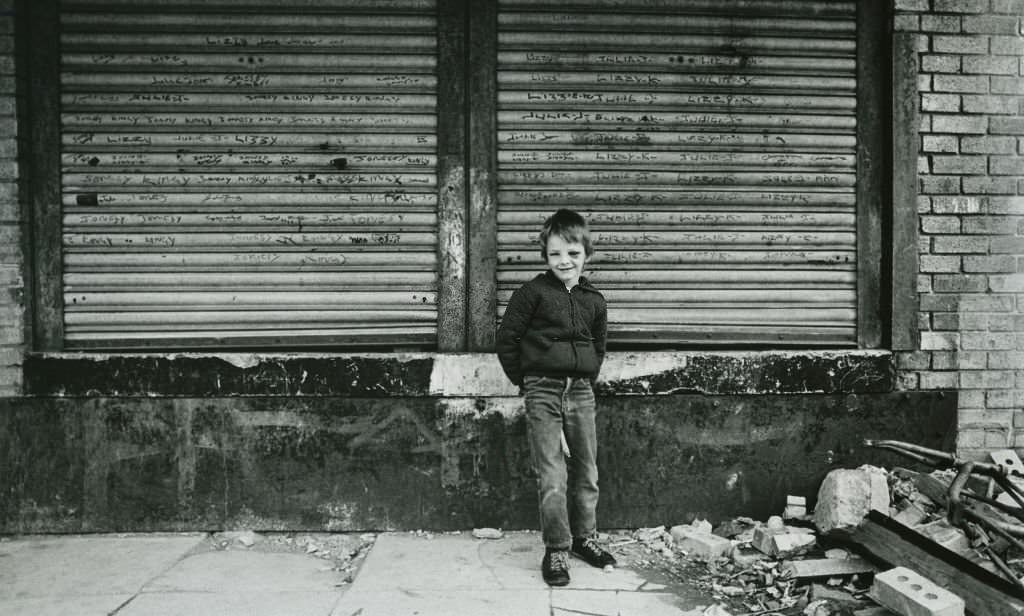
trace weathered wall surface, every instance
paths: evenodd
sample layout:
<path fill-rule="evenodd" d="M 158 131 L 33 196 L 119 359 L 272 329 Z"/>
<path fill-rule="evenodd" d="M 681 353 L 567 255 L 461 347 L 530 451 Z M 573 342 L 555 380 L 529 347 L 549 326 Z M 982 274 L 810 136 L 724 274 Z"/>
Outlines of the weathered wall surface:
<path fill-rule="evenodd" d="M 1024 0 L 896 0 L 895 29 L 918 34 L 921 150 L 919 161 L 920 272 L 919 276 L 921 351 L 899 355 L 900 387 L 910 390 L 959 389 L 959 418 L 957 450 L 966 457 L 985 458 L 991 449 L 1024 446 L 1024 243 L 1024 99 Z"/>
<path fill-rule="evenodd" d="M 39 397 L 9 398 L 0 403 L 0 463 L 8 475 L 0 503 L 0 532 L 217 528 L 241 525 L 266 529 L 455 529 L 479 526 L 535 528 L 537 505 L 520 399 L 504 380 L 496 361 L 472 355 L 441 356 L 409 355 L 376 358 L 296 356 L 156 357 L 126 366 L 122 357 L 66 362 L 61 358 L 33 359 L 31 388 Z M 609 358 L 608 376 L 598 386 L 602 527 L 630 527 L 677 523 L 699 515 L 715 519 L 742 514 L 764 517 L 781 510 L 788 493 L 813 499 L 821 479 L 832 468 L 863 464 L 906 465 L 907 461 L 863 448 L 862 439 L 897 437 L 941 449 L 950 448 L 957 400 L 947 393 L 892 393 L 894 372 L 887 353 L 777 355 L 764 362 L 758 354 L 623 354 Z M 224 387 L 246 394 L 225 396 Z"/>

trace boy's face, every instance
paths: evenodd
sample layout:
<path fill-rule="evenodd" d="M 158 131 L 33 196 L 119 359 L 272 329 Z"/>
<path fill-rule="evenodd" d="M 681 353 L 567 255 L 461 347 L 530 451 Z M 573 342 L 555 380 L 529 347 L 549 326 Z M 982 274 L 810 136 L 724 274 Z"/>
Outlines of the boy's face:
<path fill-rule="evenodd" d="M 560 236 L 553 234 L 547 238 L 546 258 L 549 269 L 570 289 L 578 283 L 587 259 L 585 249 L 582 243 L 568 241 Z"/>

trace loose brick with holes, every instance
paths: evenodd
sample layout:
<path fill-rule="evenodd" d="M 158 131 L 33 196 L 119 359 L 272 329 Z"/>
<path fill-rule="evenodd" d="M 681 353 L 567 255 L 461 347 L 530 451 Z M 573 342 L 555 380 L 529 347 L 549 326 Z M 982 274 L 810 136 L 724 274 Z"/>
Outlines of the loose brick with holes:
<path fill-rule="evenodd" d="M 906 567 L 897 567 L 876 575 L 872 589 L 872 594 L 878 603 L 902 616 L 964 616 L 965 606 L 963 599 Z"/>

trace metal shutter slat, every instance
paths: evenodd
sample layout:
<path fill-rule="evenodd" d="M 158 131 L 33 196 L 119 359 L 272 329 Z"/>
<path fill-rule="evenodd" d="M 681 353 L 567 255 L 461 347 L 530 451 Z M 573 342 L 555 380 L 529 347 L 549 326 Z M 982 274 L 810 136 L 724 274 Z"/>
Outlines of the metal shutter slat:
<path fill-rule="evenodd" d="M 437 331 L 437 16 L 433 0 L 306 0 L 287 5 L 265 0 L 130 0 L 69 0 L 62 5 L 62 178 L 65 327 L 67 347 L 81 349 L 272 347 L 352 345 L 393 346 L 434 345 Z"/>

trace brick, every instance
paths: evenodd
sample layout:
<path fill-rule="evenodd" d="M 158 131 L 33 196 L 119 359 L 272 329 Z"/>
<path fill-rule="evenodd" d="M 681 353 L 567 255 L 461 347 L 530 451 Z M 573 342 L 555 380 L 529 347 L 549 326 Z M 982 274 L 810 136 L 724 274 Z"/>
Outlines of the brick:
<path fill-rule="evenodd" d="M 931 353 L 931 369 L 936 371 L 951 370 L 957 370 L 959 367 L 958 353 L 954 351 L 937 351 Z"/>
<path fill-rule="evenodd" d="M 928 196 L 920 195 L 916 198 L 916 202 L 917 206 L 916 209 L 919 214 L 925 214 L 931 212 L 931 206 L 932 198 Z M 898 203 L 895 207 L 900 207 Z"/>
<path fill-rule="evenodd" d="M 940 333 L 934 332 L 922 332 L 920 346 L 922 350 L 957 350 L 960 346 L 960 336 L 958 333 L 944 332 Z"/>
<path fill-rule="evenodd" d="M 919 74 L 917 77 L 917 90 L 920 92 L 929 92 L 932 90 L 931 83 L 931 74 Z M 930 116 L 927 114 L 921 114 L 919 128 L 920 132 L 928 132 L 931 130 L 930 125 Z"/>
<path fill-rule="evenodd" d="M 961 221 L 959 217 L 955 216 L 947 216 L 927 215 L 920 217 L 920 228 L 922 232 L 929 234 L 956 234 L 961 232 Z"/>
<path fill-rule="evenodd" d="M 898 14 L 894 16 L 893 26 L 894 31 L 901 32 L 915 32 L 920 31 L 920 18 L 918 15 L 908 14 Z"/>
<path fill-rule="evenodd" d="M 953 15 L 921 15 L 921 30 L 927 32 L 956 33 L 961 32 L 961 25 L 962 17 Z"/>
<path fill-rule="evenodd" d="M 932 331 L 959 331 L 959 315 L 956 313 L 934 313 L 932 316 Z"/>
<path fill-rule="evenodd" d="M 1011 312 L 1014 308 L 1013 296 L 984 294 L 962 294 L 958 296 L 959 309 L 964 312 Z"/>
<path fill-rule="evenodd" d="M 933 238 L 932 248 L 934 253 L 938 254 L 955 253 L 965 254 L 972 253 L 989 253 L 990 239 L 986 237 L 958 236 L 939 236 Z"/>
<path fill-rule="evenodd" d="M 956 449 L 961 456 L 966 456 L 965 451 L 976 450 L 983 450 L 985 439 L 985 430 L 981 429 L 962 428 L 957 430 Z M 988 451 L 987 449 L 974 455 L 987 455 Z"/>
<path fill-rule="evenodd" d="M 997 350 L 1015 350 L 1012 338 L 998 332 L 963 332 L 959 334 L 960 349 L 968 350 L 984 350 L 988 351 Z"/>
<path fill-rule="evenodd" d="M 688 525 L 681 525 L 670 528 L 670 532 L 675 542 L 675 547 L 679 550 L 686 552 L 689 557 L 701 560 L 712 561 L 718 558 L 728 556 L 734 546 L 730 540 L 713 534 L 705 532 Z"/>
<path fill-rule="evenodd" d="M 901 372 L 897 374 L 895 387 L 897 391 L 916 391 L 920 389 L 920 381 L 918 373 L 914 372 Z"/>
<path fill-rule="evenodd" d="M 1006 275 L 994 275 L 988 276 L 989 282 L 989 290 L 995 293 L 1024 293 L 1024 274 L 1010 274 Z"/>
<path fill-rule="evenodd" d="M 918 174 L 931 174 L 931 169 L 928 156 L 919 155 L 916 160 L 917 164 L 917 170 Z"/>
<path fill-rule="evenodd" d="M 921 71 L 929 73 L 940 73 L 959 74 L 962 69 L 962 61 L 961 56 L 957 55 L 941 54 L 924 54 L 921 59 Z M 929 110 L 927 106 L 921 109 Z"/>
<path fill-rule="evenodd" d="M 992 156 L 990 163 L 989 173 L 999 175 L 1024 175 L 1024 157 L 1012 156 Z"/>
<path fill-rule="evenodd" d="M 920 266 L 919 268 L 922 273 L 951 273 L 961 271 L 961 257 L 954 255 L 924 255 L 920 257 Z"/>
<path fill-rule="evenodd" d="M 1011 177 L 966 177 L 962 179 L 963 192 L 981 194 L 1001 194 L 1008 195 L 1017 193 L 1017 183 L 1015 178 Z"/>
<path fill-rule="evenodd" d="M 960 302 L 960 297 L 955 295 L 926 294 L 919 298 L 921 311 L 953 311 L 958 310 Z"/>
<path fill-rule="evenodd" d="M 988 290 L 989 284 L 989 277 L 984 275 L 970 274 L 944 275 L 935 275 L 933 278 L 933 287 L 936 292 L 973 292 L 978 293 Z"/>
<path fill-rule="evenodd" d="M 932 285 L 931 276 L 927 275 L 917 275 L 916 291 L 920 294 L 921 293 L 932 293 Z"/>
<path fill-rule="evenodd" d="M 1019 23 L 1019 18 L 1014 16 L 986 15 L 974 15 L 963 17 L 962 25 L 964 33 L 987 34 L 1013 35 L 1018 33 Z"/>
<path fill-rule="evenodd" d="M 932 125 L 932 132 L 937 133 L 980 134 L 986 133 L 988 126 L 988 118 L 983 116 L 969 115 L 941 115 L 937 114 L 933 116 Z"/>
<path fill-rule="evenodd" d="M 992 0 L 992 5 L 991 12 L 999 14 L 1020 15 L 1024 14 L 1024 0 Z"/>
<path fill-rule="evenodd" d="M 1019 102 L 1017 97 L 1011 96 L 987 95 L 964 95 L 962 103 L 962 111 L 969 113 L 973 113 L 999 115 L 1014 115 L 1018 112 Z"/>
<path fill-rule="evenodd" d="M 987 353 L 988 359 L 988 367 L 994 369 L 1016 369 L 1024 366 L 1024 350 L 1013 350 L 1011 351 L 994 351 Z"/>
<path fill-rule="evenodd" d="M 925 391 L 941 390 L 946 389 L 957 389 L 957 372 L 921 372 L 921 389 Z"/>
<path fill-rule="evenodd" d="M 985 404 L 985 392 L 982 390 L 963 390 L 958 393 L 958 403 L 960 407 L 965 409 L 970 408 L 983 408 Z"/>
<path fill-rule="evenodd" d="M 961 111 L 961 95 L 957 94 L 924 93 L 922 97 L 921 110 L 928 112 L 951 113 L 956 113 Z"/>
<path fill-rule="evenodd" d="M 966 54 L 989 54 L 989 41 L 988 37 L 975 34 L 971 35 L 934 35 L 932 38 L 932 50 L 937 53 Z"/>
<path fill-rule="evenodd" d="M 1018 237 L 1006 235 L 1002 236 L 989 238 L 990 252 L 994 254 L 1013 254 L 1017 255 L 1024 254 L 1024 237 Z"/>
<path fill-rule="evenodd" d="M 1012 234 L 1016 228 L 1021 219 L 1019 217 L 1003 216 L 965 216 L 962 223 L 963 233 L 968 234 L 990 234 L 994 235 L 1003 234 Z"/>
<path fill-rule="evenodd" d="M 935 174 L 984 174 L 986 171 L 986 157 L 979 155 L 949 156 L 940 155 L 935 155 L 931 157 L 932 161 L 932 169 Z"/>
<path fill-rule="evenodd" d="M 963 257 L 962 268 L 964 272 L 977 273 L 1011 273 L 1016 271 L 1016 260 L 1014 256 L 1010 255 L 995 255 L 993 256 L 967 256 Z"/>
<path fill-rule="evenodd" d="M 1019 62 L 1017 58 L 1006 56 L 965 56 L 962 62 L 962 70 L 965 75 L 1017 75 Z"/>
<path fill-rule="evenodd" d="M 990 409 L 1012 409 L 1015 405 L 1015 392 L 1012 390 L 993 390 L 985 392 L 985 399 L 986 407 Z"/>
<path fill-rule="evenodd" d="M 982 13 L 988 10 L 988 0 L 933 0 L 933 11 L 939 13 Z"/>
<path fill-rule="evenodd" d="M 998 117 L 999 116 L 990 118 L 989 125 L 990 133 L 997 134 L 1024 135 L 1024 118 Z M 939 132 L 957 132 L 955 131 L 936 131 Z M 969 131 L 960 131 L 964 133 Z"/>
<path fill-rule="evenodd" d="M 896 365 L 899 370 L 928 369 L 931 354 L 921 351 L 914 351 L 912 352 L 900 352 L 895 354 Z"/>
<path fill-rule="evenodd" d="M 942 194 L 957 194 L 961 192 L 961 178 L 958 176 L 925 176 L 920 178 L 921 188 L 922 193 L 931 195 Z"/>
<path fill-rule="evenodd" d="M 936 214 L 943 214 L 950 213 L 963 214 L 980 213 L 982 210 L 983 198 L 971 196 L 958 196 L 952 197 L 938 196 L 932 198 L 933 210 Z"/>
<path fill-rule="evenodd" d="M 954 135 L 924 135 L 922 138 L 922 151 L 928 153 L 934 152 L 947 153 L 957 153 L 959 138 Z M 1016 148 L 1016 139 L 1011 137 L 1009 139 L 1014 142 L 1014 148 Z"/>
<path fill-rule="evenodd" d="M 967 136 L 959 138 L 959 144 L 960 152 L 967 154 L 1015 154 L 1017 147 L 1017 138 L 1010 136 L 987 136 Z"/>
<path fill-rule="evenodd" d="M 951 92 L 974 93 L 983 92 L 987 91 L 989 86 L 988 77 L 980 75 L 958 75 L 935 74 L 932 79 L 934 92 Z"/>
<path fill-rule="evenodd" d="M 997 36 L 990 36 L 990 53 L 997 55 L 1020 55 L 1024 50 L 1024 38 L 1017 36 Z"/>
<path fill-rule="evenodd" d="M 1015 95 L 1017 96 L 1024 95 L 1024 80 L 1019 77 L 1001 76 L 990 76 L 990 86 L 989 91 L 993 94 Z"/>
<path fill-rule="evenodd" d="M 930 9 L 929 4 L 929 0 L 895 0 L 894 7 L 896 11 L 927 11 Z"/>
<path fill-rule="evenodd" d="M 985 313 L 980 313 L 960 312 L 960 331 L 989 331 L 992 315 Z"/>

